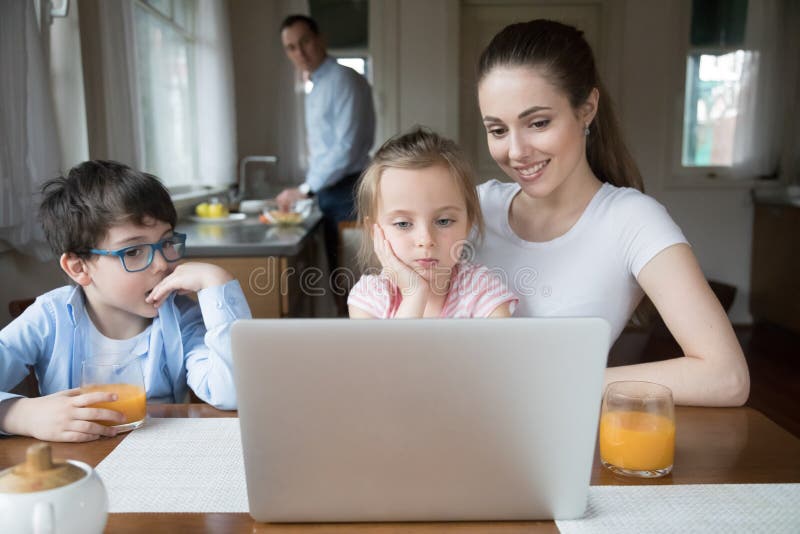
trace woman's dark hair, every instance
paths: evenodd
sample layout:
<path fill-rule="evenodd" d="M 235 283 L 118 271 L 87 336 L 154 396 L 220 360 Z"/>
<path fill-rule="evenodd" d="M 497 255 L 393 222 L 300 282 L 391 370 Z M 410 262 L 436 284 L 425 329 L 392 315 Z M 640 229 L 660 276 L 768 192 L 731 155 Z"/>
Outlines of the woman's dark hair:
<path fill-rule="evenodd" d="M 112 161 L 94 160 L 82 163 L 72 168 L 66 177 L 62 176 L 48 181 L 42 187 L 42 200 L 39 210 L 39 218 L 49 244 L 55 254 L 72 253 L 84 258 L 91 256 L 88 249 L 95 248 L 113 225 L 129 222 L 142 226 L 147 218 L 168 223 L 174 229 L 178 217 L 168 191 L 155 176 L 137 171 L 123 164 Z"/>
<path fill-rule="evenodd" d="M 557 88 L 565 94 L 574 110 L 580 109 L 594 88 L 598 89 L 600 95 L 597 112 L 590 126 L 590 133 L 587 138 L 587 160 L 594 174 L 602 181 L 617 186 L 633 187 L 642 191 L 643 187 L 641 175 L 635 162 L 625 146 L 611 100 L 601 82 L 591 48 L 578 29 L 555 21 L 539 19 L 510 25 L 497 33 L 479 58 L 477 77 L 479 84 L 495 67 L 534 67 Z"/>

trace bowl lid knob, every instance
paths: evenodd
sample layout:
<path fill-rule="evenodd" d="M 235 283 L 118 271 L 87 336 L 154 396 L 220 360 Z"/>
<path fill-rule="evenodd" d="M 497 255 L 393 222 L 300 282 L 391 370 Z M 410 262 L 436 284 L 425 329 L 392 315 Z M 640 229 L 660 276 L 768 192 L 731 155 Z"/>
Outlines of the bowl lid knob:
<path fill-rule="evenodd" d="M 58 488 L 72 483 L 86 476 L 84 470 L 68 462 L 52 458 L 52 452 L 50 444 L 44 443 L 36 443 L 27 449 L 25 462 L 0 472 L 0 493 L 28 493 Z"/>

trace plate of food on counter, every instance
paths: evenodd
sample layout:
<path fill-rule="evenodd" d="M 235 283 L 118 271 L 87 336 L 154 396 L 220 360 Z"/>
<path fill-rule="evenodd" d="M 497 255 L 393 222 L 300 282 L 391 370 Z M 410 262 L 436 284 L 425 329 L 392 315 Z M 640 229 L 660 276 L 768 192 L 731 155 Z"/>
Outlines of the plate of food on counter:
<path fill-rule="evenodd" d="M 310 215 L 313 204 L 313 200 L 309 199 L 303 199 L 293 203 L 288 210 L 281 210 L 278 206 L 277 202 L 273 200 L 267 201 L 259 218 L 262 223 L 283 226 L 293 226 L 301 224 Z"/>

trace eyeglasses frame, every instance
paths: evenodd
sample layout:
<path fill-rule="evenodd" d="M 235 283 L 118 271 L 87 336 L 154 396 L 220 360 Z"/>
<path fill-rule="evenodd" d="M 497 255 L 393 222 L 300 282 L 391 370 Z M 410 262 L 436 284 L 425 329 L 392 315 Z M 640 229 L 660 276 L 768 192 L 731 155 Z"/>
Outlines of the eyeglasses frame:
<path fill-rule="evenodd" d="M 134 273 L 143 271 L 150 267 L 155 257 L 156 251 L 160 252 L 164 260 L 168 263 L 174 263 L 181 260 L 185 255 L 185 247 L 187 235 L 183 233 L 175 232 L 169 237 L 166 237 L 155 243 L 146 243 L 134 245 L 115 250 L 93 249 L 88 250 L 92 254 L 106 256 L 115 256 L 119 258 L 122 265 L 126 272 Z M 124 256 L 126 251 L 143 246 L 150 246 L 150 253 L 147 264 L 140 269 L 132 270 L 127 267 L 125 263 Z M 163 243 L 166 241 L 175 241 L 179 243 L 183 246 L 182 252 L 178 258 L 171 260 L 166 257 L 163 250 Z"/>

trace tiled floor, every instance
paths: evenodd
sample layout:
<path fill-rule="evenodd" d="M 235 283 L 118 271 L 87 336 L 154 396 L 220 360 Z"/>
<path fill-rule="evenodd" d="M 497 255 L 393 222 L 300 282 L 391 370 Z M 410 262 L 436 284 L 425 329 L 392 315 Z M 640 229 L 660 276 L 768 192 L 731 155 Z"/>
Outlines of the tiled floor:
<path fill-rule="evenodd" d="M 747 405 L 758 410 L 795 435 L 800 437 L 800 334 L 767 324 L 761 324 L 751 327 L 737 327 L 736 331 L 748 362 L 751 380 L 751 391 Z M 612 349 L 609 359 L 609 365 L 617 365 L 646 362 L 680 354 L 680 349 L 668 333 L 661 328 L 652 334 L 635 331 L 625 331 Z"/>

